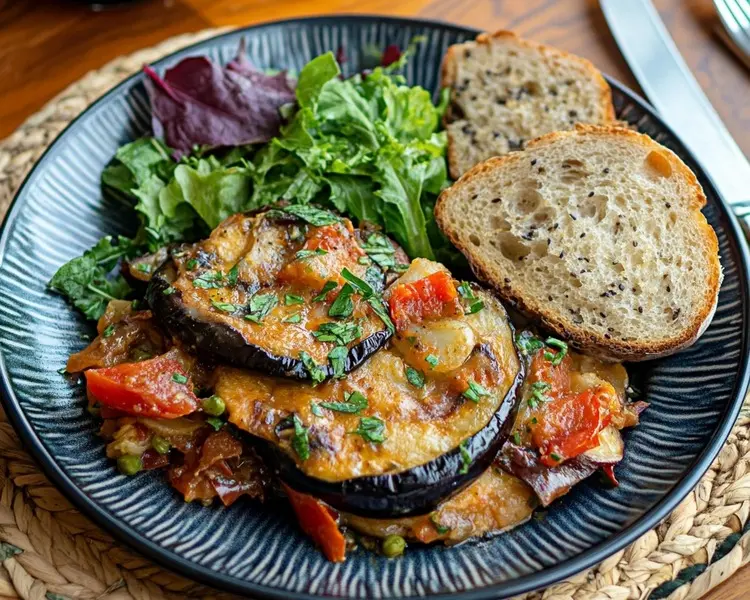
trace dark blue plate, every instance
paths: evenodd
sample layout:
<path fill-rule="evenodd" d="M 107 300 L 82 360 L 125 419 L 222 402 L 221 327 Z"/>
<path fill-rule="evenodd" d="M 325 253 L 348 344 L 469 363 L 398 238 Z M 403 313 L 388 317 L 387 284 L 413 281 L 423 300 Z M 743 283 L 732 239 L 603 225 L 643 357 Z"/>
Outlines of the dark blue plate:
<path fill-rule="evenodd" d="M 86 345 L 81 336 L 93 331 L 61 298 L 46 292 L 45 285 L 57 267 L 108 234 L 135 232 L 134 212 L 100 194 L 99 175 L 119 146 L 149 132 L 149 106 L 140 74 L 126 80 L 90 107 L 63 132 L 37 164 L 19 192 L 5 222 L 0 239 L 0 374 L 5 409 L 25 444 L 49 476 L 81 511 L 127 543 L 168 567 L 218 587 L 258 597 L 286 599 L 320 597 L 407 597 L 439 594 L 463 599 L 504 597 L 547 586 L 599 562 L 655 526 L 694 487 L 724 442 L 740 408 L 748 380 L 748 251 L 736 221 L 682 144 L 642 100 L 616 82 L 612 82 L 618 115 L 678 153 L 696 171 L 709 199 L 705 214 L 718 235 L 725 277 L 715 318 L 700 342 L 678 355 L 633 369 L 644 399 L 651 403 L 638 428 L 628 433 L 626 458 L 617 471 L 622 485 L 613 491 L 588 481 L 553 505 L 542 520 L 534 520 L 506 534 L 448 549 L 440 547 L 410 548 L 404 558 L 392 561 L 358 550 L 343 564 L 329 564 L 300 532 L 286 507 L 241 501 L 228 509 L 184 503 L 158 473 L 143 473 L 131 478 L 119 475 L 105 456 L 95 423 L 84 410 L 83 387 L 72 386 L 56 372 L 71 354 Z M 161 70 L 188 55 L 206 54 L 223 63 L 230 59 L 244 35 L 251 60 L 260 67 L 298 69 L 317 54 L 343 46 L 348 57 L 347 72 L 359 71 L 363 48 L 394 43 L 404 48 L 415 35 L 427 36 L 406 69 L 409 82 L 437 91 L 440 60 L 448 45 L 476 36 L 473 30 L 432 22 L 353 16 L 295 20 L 252 27 L 217 37 L 173 54 L 155 65 Z"/>

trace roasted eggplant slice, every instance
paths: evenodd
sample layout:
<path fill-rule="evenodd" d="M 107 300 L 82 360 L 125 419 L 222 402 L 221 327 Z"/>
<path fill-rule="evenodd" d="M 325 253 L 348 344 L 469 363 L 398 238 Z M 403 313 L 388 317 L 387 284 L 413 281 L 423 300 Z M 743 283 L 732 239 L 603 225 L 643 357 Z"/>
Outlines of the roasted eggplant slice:
<path fill-rule="evenodd" d="M 441 501 L 477 478 L 490 464 L 507 436 L 523 371 L 513 342 L 513 332 L 501 303 L 489 293 L 473 287 L 474 300 L 484 303 L 480 311 L 456 313 L 447 294 L 442 316 L 403 324 L 390 346 L 381 350 L 343 380 L 332 380 L 318 387 L 226 367 L 218 368 L 214 389 L 227 405 L 230 423 L 267 442 L 266 456 L 284 482 L 298 491 L 316 496 L 339 510 L 378 518 L 427 513 Z M 435 273 L 446 273 L 444 268 L 428 261 L 416 261 L 396 284 L 422 279 Z M 396 286 L 386 296 L 392 298 Z"/>
<path fill-rule="evenodd" d="M 292 206 L 259 213 L 234 215 L 219 225 L 206 241 L 172 250 L 172 257 L 151 278 L 147 297 L 156 318 L 171 334 L 200 356 L 278 376 L 321 381 L 332 376 L 342 376 L 359 366 L 391 337 L 389 326 L 378 314 L 373 302 L 347 281 L 346 276 L 364 281 L 372 290 L 383 290 L 386 270 L 367 255 L 372 236 L 389 246 L 392 256 L 400 256 L 382 234 L 360 235 L 347 220 L 327 211 L 308 206 Z"/>
<path fill-rule="evenodd" d="M 382 538 L 392 535 L 399 535 L 410 541 L 429 543 L 441 541 L 447 545 L 454 545 L 472 537 L 495 534 L 511 529 L 529 519 L 537 503 L 534 491 L 521 480 L 494 466 L 488 469 L 476 480 L 460 492 L 443 502 L 431 514 L 397 519 L 375 519 L 342 513 L 341 519 L 348 526 L 365 535 Z"/>

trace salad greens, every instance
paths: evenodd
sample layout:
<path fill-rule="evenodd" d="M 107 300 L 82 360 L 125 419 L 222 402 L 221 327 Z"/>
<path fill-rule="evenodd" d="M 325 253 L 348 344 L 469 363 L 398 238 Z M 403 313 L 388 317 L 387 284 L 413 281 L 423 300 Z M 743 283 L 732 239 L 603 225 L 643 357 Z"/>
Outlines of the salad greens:
<path fill-rule="evenodd" d="M 404 64 L 407 53 L 403 53 L 395 63 L 344 79 L 334 55 L 329 52 L 312 60 L 300 72 L 294 93 L 296 104 L 284 104 L 278 113 L 285 121 L 268 143 L 251 145 L 233 144 L 217 149 L 220 139 L 201 145 L 212 136 L 195 133 L 197 118 L 192 114 L 189 126 L 181 131 L 180 148 L 174 149 L 155 137 L 139 139 L 120 148 L 101 176 L 104 190 L 132 203 L 142 223 L 133 240 L 120 237 L 117 244 L 107 238 L 57 271 L 49 286 L 64 295 L 90 318 L 100 317 L 109 298 L 123 298 L 131 291 L 125 279 L 113 273 L 118 259 L 154 251 L 166 244 L 199 240 L 230 215 L 287 200 L 303 219 L 316 211 L 311 203 L 333 208 L 357 221 L 373 222 L 398 241 L 410 257 L 425 257 L 451 263 L 459 256 L 437 228 L 432 212 L 438 193 L 449 184 L 445 163 L 446 136 L 439 128 L 445 101 L 435 107 L 426 89 L 408 86 L 397 72 Z M 251 68 L 240 57 L 223 70 L 192 59 L 192 64 L 216 75 L 217 86 L 226 80 L 249 97 L 259 97 L 247 86 L 260 86 L 279 95 L 280 79 L 269 81 L 250 71 L 239 85 L 236 74 Z M 240 121 L 268 116 L 262 111 L 250 111 L 248 103 L 235 97 L 235 110 L 246 109 L 232 117 L 233 127 Z M 169 71 L 164 81 L 179 82 L 168 74 L 177 71 L 183 83 L 193 77 L 183 64 Z M 216 122 L 215 102 L 205 126 Z M 373 248 L 373 258 L 388 260 L 377 248 Z M 162 118 L 167 100 L 160 96 L 159 103 Z M 181 118 L 172 106 L 168 118 Z M 253 125 L 243 124 L 243 131 L 253 131 Z M 168 131 L 163 122 L 155 131 Z M 189 142 L 191 152 L 183 152 Z"/>

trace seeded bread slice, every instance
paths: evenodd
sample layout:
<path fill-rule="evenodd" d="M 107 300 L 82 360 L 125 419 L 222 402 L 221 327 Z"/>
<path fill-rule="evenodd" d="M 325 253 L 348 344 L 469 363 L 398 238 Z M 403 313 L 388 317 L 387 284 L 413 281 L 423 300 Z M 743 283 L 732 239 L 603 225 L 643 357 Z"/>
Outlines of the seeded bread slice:
<path fill-rule="evenodd" d="M 442 85 L 451 88 L 451 103 L 444 119 L 448 137 L 448 157 L 451 176 L 455 179 L 476 164 L 488 158 L 523 148 L 527 140 L 555 131 L 571 129 L 577 122 L 593 124 L 608 123 L 615 118 L 609 86 L 596 68 L 587 60 L 559 50 L 519 38 L 511 32 L 501 31 L 494 34 L 480 34 L 475 41 L 451 46 L 445 55 L 442 66 Z"/>
<path fill-rule="evenodd" d="M 473 168 L 440 195 L 434 212 L 439 226 L 468 259 L 478 278 L 493 286 L 505 300 L 540 320 L 544 326 L 580 349 L 613 360 L 638 361 L 671 354 L 693 343 L 708 326 L 716 307 L 722 275 L 716 235 L 700 210 L 707 200 L 695 176 L 676 155 L 648 137 L 621 127 L 579 125 L 572 131 L 551 133 L 528 143 L 526 150 L 487 160 Z"/>

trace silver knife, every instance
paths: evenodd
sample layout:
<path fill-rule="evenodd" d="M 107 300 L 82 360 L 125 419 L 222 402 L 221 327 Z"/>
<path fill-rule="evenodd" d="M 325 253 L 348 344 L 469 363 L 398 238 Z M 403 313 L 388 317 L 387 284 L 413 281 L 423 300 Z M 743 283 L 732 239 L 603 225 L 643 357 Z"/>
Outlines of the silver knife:
<path fill-rule="evenodd" d="M 677 134 L 709 175 L 723 199 L 728 202 L 747 227 L 750 223 L 750 163 L 723 124 L 684 61 L 650 0 L 600 0 L 603 13 L 620 49 L 638 82 L 661 117 Z"/>

